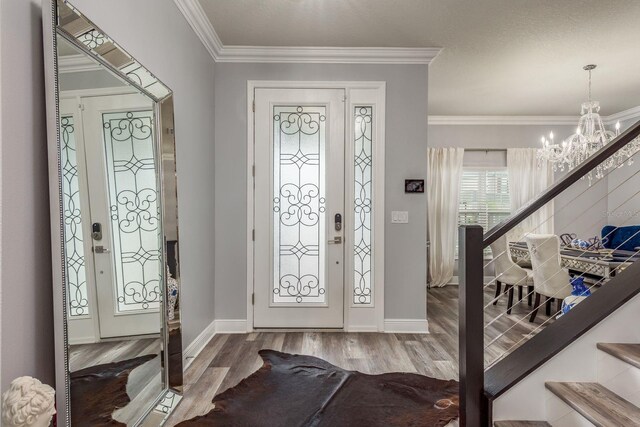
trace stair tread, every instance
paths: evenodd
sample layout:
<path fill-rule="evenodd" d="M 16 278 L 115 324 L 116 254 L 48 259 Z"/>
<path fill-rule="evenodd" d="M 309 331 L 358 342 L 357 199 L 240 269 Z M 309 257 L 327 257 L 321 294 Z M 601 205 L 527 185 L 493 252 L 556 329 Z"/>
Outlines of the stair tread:
<path fill-rule="evenodd" d="M 545 421 L 527 421 L 505 420 L 500 421 L 494 421 L 494 427 L 553 427 Z"/>
<path fill-rule="evenodd" d="M 558 397 L 595 425 L 598 426 L 623 426 L 640 425 L 640 409 L 628 401 L 614 393 L 605 387 L 598 383 L 584 382 L 548 382 L 544 385 Z"/>
<path fill-rule="evenodd" d="M 640 344 L 618 343 L 598 343 L 597 348 L 617 358 L 638 368 L 640 368 Z"/>

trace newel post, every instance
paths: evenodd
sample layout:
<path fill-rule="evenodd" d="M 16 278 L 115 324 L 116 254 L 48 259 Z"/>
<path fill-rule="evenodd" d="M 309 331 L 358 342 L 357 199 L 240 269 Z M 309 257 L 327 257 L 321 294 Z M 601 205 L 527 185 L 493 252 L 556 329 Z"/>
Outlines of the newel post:
<path fill-rule="evenodd" d="M 460 427 L 488 426 L 488 410 L 484 393 L 484 327 L 483 278 L 484 274 L 483 261 L 483 229 L 478 225 L 468 225 L 459 227 L 459 370 L 460 392 Z"/>

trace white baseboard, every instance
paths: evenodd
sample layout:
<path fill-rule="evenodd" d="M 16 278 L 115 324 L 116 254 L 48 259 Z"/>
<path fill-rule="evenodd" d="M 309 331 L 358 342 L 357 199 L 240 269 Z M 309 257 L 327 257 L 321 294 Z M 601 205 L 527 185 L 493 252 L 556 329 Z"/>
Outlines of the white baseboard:
<path fill-rule="evenodd" d="M 183 352 L 183 369 L 186 369 L 189 365 L 197 356 L 211 339 L 212 339 L 216 332 L 216 321 L 214 320 L 196 337 L 194 341 L 185 348 Z"/>
<path fill-rule="evenodd" d="M 384 331 L 387 333 L 429 333 L 428 322 L 426 319 L 384 319 Z"/>
<path fill-rule="evenodd" d="M 247 319 L 217 319 L 215 322 L 215 332 L 218 333 L 230 334 L 239 333 L 247 333 Z"/>

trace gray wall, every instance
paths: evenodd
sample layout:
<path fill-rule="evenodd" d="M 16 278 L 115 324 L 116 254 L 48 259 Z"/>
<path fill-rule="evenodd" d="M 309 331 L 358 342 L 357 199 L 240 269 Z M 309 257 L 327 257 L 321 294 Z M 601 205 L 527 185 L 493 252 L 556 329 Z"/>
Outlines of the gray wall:
<path fill-rule="evenodd" d="M 1 350 L 2 391 L 16 376 L 29 375 L 37 377 L 50 384 L 54 384 L 53 329 L 48 183 L 45 118 L 41 16 L 39 1 L 11 0 L 0 0 L 2 33 L 0 43 L 2 97 L 0 101 L 2 120 L 2 253 L 1 277 L 2 283 L 2 335 Z"/>
<path fill-rule="evenodd" d="M 622 226 L 640 224 L 640 152 L 633 157 L 633 165 L 614 170 L 608 177 L 608 200 L 607 213 L 602 215 L 606 218 L 607 224 Z M 635 124 L 636 120 L 628 120 L 620 124 L 623 130 Z"/>
<path fill-rule="evenodd" d="M 2 88 L 2 292 L 2 389 L 18 375 L 34 375 L 53 385 L 53 345 L 49 215 L 46 146 L 40 0 L 0 0 L 2 8 L 1 24 Z M 180 198 L 179 202 L 183 292 L 181 301 L 184 327 L 184 346 L 188 345 L 214 318 L 213 228 L 214 210 L 214 142 L 214 90 L 213 86 L 214 62 L 172 1 L 139 0 L 135 2 L 120 0 L 105 2 L 77 0 L 73 3 L 175 91 L 177 158 Z"/>
<path fill-rule="evenodd" d="M 246 184 L 247 129 L 246 92 L 247 80 L 374 80 L 387 82 L 386 107 L 386 172 L 385 297 L 385 318 L 426 319 L 426 246 L 426 195 L 405 195 L 403 191 L 404 178 L 425 178 L 427 131 L 427 66 L 413 65 L 330 65 L 308 64 L 235 64 L 221 63 L 216 66 L 215 82 L 216 94 L 216 154 L 215 158 L 217 215 L 216 220 L 216 319 L 246 319 Z M 390 224 L 390 210 L 409 210 L 410 224 Z"/>
<path fill-rule="evenodd" d="M 458 146 L 468 148 L 524 148 L 528 147 L 541 148 L 540 137 L 553 131 L 557 141 L 560 141 L 574 132 L 576 126 L 564 125 L 430 125 L 429 130 L 429 147 L 441 147 Z M 607 210 L 607 200 L 608 185 L 607 177 L 589 187 L 587 180 L 580 181 L 556 198 L 554 205 L 554 226 L 556 234 L 560 234 L 568 232 L 575 233 L 582 238 L 588 238 L 599 234 L 600 230 L 607 222 L 604 214 Z M 492 161 L 505 162 L 500 165 L 506 166 L 506 158 L 497 156 L 493 153 L 470 153 L 470 156 L 465 156 L 465 164 L 487 164 L 485 158 L 491 157 Z M 555 180 L 561 179 L 562 173 L 558 172 Z"/>

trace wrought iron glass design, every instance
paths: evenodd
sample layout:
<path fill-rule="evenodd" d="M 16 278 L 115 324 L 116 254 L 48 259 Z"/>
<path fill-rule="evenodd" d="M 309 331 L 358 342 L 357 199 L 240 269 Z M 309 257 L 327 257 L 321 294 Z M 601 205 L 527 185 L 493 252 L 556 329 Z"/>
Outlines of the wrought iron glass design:
<path fill-rule="evenodd" d="M 159 209 L 153 137 L 153 111 L 148 111 L 106 113 L 102 115 L 106 157 L 111 217 L 111 231 L 114 249 L 116 285 L 117 311 L 122 312 L 137 310 L 158 309 L 161 296 L 160 287 L 163 271 L 161 264 L 161 239 L 159 223 Z"/>
<path fill-rule="evenodd" d="M 101 59 L 114 68 L 119 76 L 139 86 L 154 100 L 159 101 L 171 94 L 171 90 L 167 87 L 148 70 L 137 61 L 74 7 L 64 0 L 57 0 L 58 20 L 57 31 L 62 32 L 82 45 L 95 57 Z"/>
<path fill-rule="evenodd" d="M 273 303 L 324 303 L 326 295 L 325 271 L 325 212 L 326 208 L 325 189 L 325 134 L 326 106 L 273 106 L 273 237 L 274 247 L 273 272 Z"/>
<path fill-rule="evenodd" d="M 166 89 L 162 83 L 152 74 L 149 71 L 136 61 L 133 62 L 121 68 L 121 70 L 129 79 L 156 96 L 160 98 L 166 95 Z"/>
<path fill-rule="evenodd" d="M 67 117 L 61 117 L 60 129 L 61 159 L 61 168 L 63 193 L 64 251 L 66 271 L 66 283 L 70 317 L 77 317 L 90 315 L 88 299 L 82 225 L 82 215 L 79 184 L 77 153 L 75 135 L 74 120 L 72 116 Z"/>
<path fill-rule="evenodd" d="M 103 34 L 93 28 L 92 30 L 78 36 L 78 40 L 85 45 L 88 49 L 92 50 L 97 48 L 109 40 Z"/>
<path fill-rule="evenodd" d="M 372 304 L 372 244 L 372 165 L 373 135 L 372 130 L 373 108 L 369 106 L 355 106 L 354 111 L 354 255 L 354 278 L 353 303 L 359 305 Z"/>

